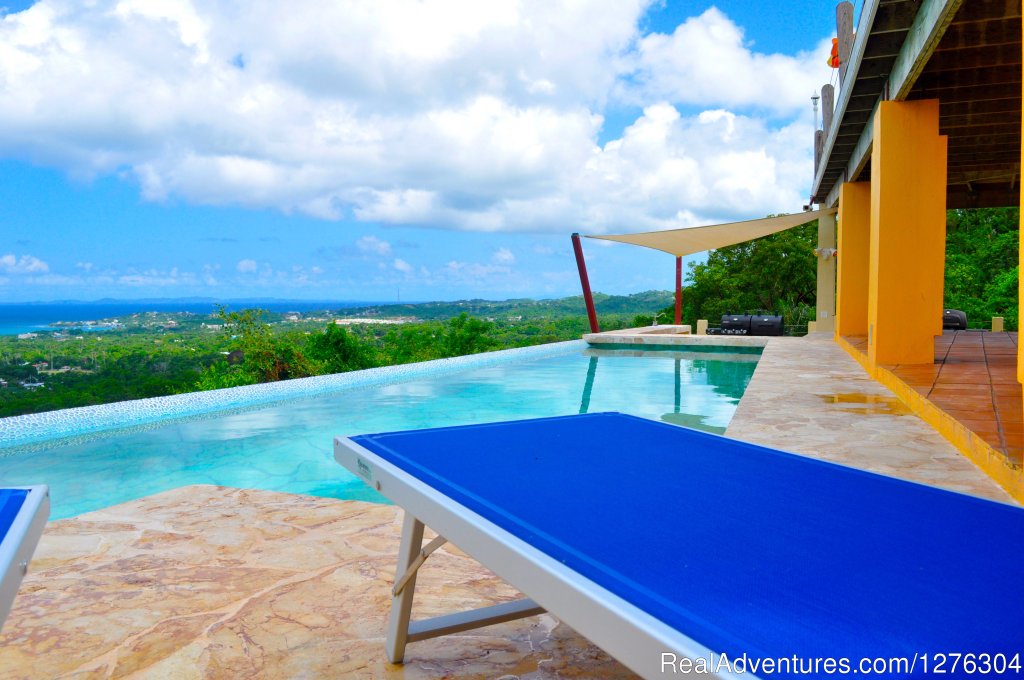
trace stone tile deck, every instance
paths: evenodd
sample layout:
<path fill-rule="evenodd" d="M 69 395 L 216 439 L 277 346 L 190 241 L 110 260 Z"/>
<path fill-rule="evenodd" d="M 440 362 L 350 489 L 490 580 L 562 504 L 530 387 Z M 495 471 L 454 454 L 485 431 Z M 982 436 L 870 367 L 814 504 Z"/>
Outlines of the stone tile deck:
<path fill-rule="evenodd" d="M 400 512 L 391 506 L 207 486 L 190 486 L 49 524 L 0 640 L 0 680 L 31 678 L 508 678 L 631 678 L 629 671 L 548 614 L 410 646 L 405 667 L 390 666 L 383 657 L 383 634 L 400 528 Z M 818 338 L 771 338 L 726 435 L 870 470 L 1009 502 L 1007 494 L 861 369 L 850 356 L 825 336 Z M 455 548 L 445 547 L 429 559 L 417 584 L 417 616 L 429 616 L 512 599 L 519 594 Z"/>
<path fill-rule="evenodd" d="M 383 654 L 384 629 L 401 525 L 400 511 L 393 506 L 209 486 L 190 486 L 49 524 L 0 639 L 0 679 L 72 678 L 404 678 L 630 678 L 635 676 L 549 614 L 409 646 L 405 667 L 387 664 Z M 429 616 L 519 598 L 519 594 L 459 551 L 446 546 L 430 557 L 417 582 L 417 616 Z"/>
<path fill-rule="evenodd" d="M 893 393 L 868 376 L 861 366 L 825 333 L 801 338 L 772 338 L 766 347 L 752 379 L 726 432 L 728 436 L 893 476 L 1005 502 L 1013 502 L 1008 494 L 925 422 L 913 414 Z"/>

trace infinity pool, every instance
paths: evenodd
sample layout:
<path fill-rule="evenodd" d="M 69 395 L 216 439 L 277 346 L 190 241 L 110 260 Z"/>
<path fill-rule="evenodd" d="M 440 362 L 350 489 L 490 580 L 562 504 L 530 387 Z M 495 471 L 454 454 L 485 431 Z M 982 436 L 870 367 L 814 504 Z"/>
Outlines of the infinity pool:
<path fill-rule="evenodd" d="M 640 353 L 587 349 L 580 343 L 571 345 L 564 354 L 537 359 L 520 360 L 387 384 L 361 387 L 259 407 L 207 414 L 186 419 L 0 449 L 0 485 L 49 484 L 51 491 L 53 519 L 68 517 L 184 485 L 211 484 L 350 499 L 385 500 L 333 461 L 333 436 L 601 411 L 618 411 L 716 432 L 724 432 L 752 375 L 759 355 L 750 353 L 652 351 Z"/>

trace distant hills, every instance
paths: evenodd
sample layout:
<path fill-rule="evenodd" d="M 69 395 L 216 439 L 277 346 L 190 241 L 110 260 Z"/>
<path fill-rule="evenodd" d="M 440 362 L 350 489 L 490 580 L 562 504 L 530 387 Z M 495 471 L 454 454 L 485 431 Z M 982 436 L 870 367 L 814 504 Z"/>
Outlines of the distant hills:
<path fill-rule="evenodd" d="M 446 319 L 464 312 L 472 316 L 491 317 L 502 315 L 518 315 L 525 319 L 561 317 L 569 315 L 586 315 L 585 306 L 582 295 L 553 299 L 536 300 L 529 298 L 513 299 L 498 301 L 475 299 L 446 302 L 435 302 L 367 305 L 347 308 L 341 312 L 341 316 L 358 317 L 374 316 L 387 317 L 414 317 L 422 319 Z M 620 296 L 594 293 L 596 310 L 602 314 L 652 314 L 672 303 L 672 293 L 668 291 L 647 291 L 630 295 Z"/>
<path fill-rule="evenodd" d="M 222 299 L 203 297 L 125 299 L 108 298 L 86 301 L 76 300 L 18 303 L 0 303 L 5 306 L 66 306 L 159 305 L 162 311 L 173 311 L 174 305 L 182 305 L 182 312 L 193 306 L 223 304 L 233 308 L 270 306 L 278 310 L 292 304 L 304 310 L 328 309 L 343 317 L 414 317 L 425 320 L 450 318 L 464 312 L 473 316 L 488 317 L 514 315 L 526 319 L 586 315 L 582 294 L 563 298 L 537 300 L 530 298 L 511 299 L 498 301 L 481 299 L 446 301 L 392 303 L 328 300 L 291 300 L 283 298 L 244 298 Z M 672 293 L 668 291 L 647 291 L 629 295 L 594 294 L 597 311 L 603 314 L 650 314 L 672 303 Z"/>

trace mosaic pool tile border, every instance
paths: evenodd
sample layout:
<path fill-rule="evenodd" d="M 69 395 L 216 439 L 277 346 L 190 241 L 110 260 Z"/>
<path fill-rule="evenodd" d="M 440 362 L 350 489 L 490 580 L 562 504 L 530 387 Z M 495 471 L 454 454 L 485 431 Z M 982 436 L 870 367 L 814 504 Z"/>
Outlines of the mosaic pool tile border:
<path fill-rule="evenodd" d="M 576 340 L 400 365 L 270 383 L 80 407 L 4 418 L 0 418 L 0 448 L 29 444 L 55 439 L 227 410 L 274 403 L 293 398 L 313 396 L 361 387 L 391 384 L 411 379 L 445 374 L 526 360 L 546 358 L 584 349 L 587 343 Z"/>

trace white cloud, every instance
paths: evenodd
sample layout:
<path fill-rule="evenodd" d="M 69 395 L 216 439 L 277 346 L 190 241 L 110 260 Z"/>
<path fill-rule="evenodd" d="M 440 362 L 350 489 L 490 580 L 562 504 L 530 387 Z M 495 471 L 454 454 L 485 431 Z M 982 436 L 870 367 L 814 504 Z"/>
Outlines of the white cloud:
<path fill-rule="evenodd" d="M 621 92 L 638 104 L 660 99 L 701 106 L 754 107 L 770 110 L 778 114 L 789 114 L 809 108 L 810 96 L 829 80 L 830 70 L 825 59 L 830 47 L 828 41 L 819 42 L 814 49 L 791 55 L 756 53 L 745 44 L 743 29 L 717 8 L 711 7 L 698 16 L 687 19 L 670 35 L 654 33 L 641 38 L 635 53 L 630 58 L 633 69 L 632 79 L 621 81 Z"/>
<path fill-rule="evenodd" d="M 508 248 L 502 247 L 496 250 L 492 256 L 492 260 L 496 263 L 504 265 L 510 265 L 516 263 L 516 257 Z"/>
<path fill-rule="evenodd" d="M 510 268 L 506 266 L 471 262 L 470 263 L 454 260 L 447 263 L 441 271 L 446 275 L 454 279 L 467 282 L 475 282 L 499 274 L 506 275 L 511 272 Z"/>
<path fill-rule="evenodd" d="M 49 273 L 40 275 L 30 276 L 19 282 L 31 285 L 46 286 L 73 286 L 82 284 L 82 279 L 77 276 L 70 276 L 58 274 Z"/>
<path fill-rule="evenodd" d="M 237 264 L 236 270 L 241 273 L 252 273 L 257 271 L 258 267 L 258 263 L 252 259 L 242 259 Z"/>
<path fill-rule="evenodd" d="M 23 255 L 19 257 L 13 254 L 0 255 L 0 272 L 8 274 L 27 274 L 44 273 L 49 271 L 49 267 L 47 263 L 32 255 Z"/>
<path fill-rule="evenodd" d="M 152 268 L 141 271 L 132 269 L 116 278 L 116 283 L 123 286 L 134 287 L 169 287 L 183 285 L 191 285 L 197 283 L 197 277 L 193 272 L 181 271 L 175 266 L 167 270 Z"/>
<path fill-rule="evenodd" d="M 91 272 L 95 265 L 91 262 L 76 262 L 75 267 L 82 270 L 86 272 Z"/>
<path fill-rule="evenodd" d="M 204 283 L 209 286 L 214 286 L 218 284 L 218 281 L 215 275 L 220 268 L 220 265 L 212 265 L 208 264 L 203 267 L 202 279 Z"/>
<path fill-rule="evenodd" d="M 368 3 L 295 0 L 284 13 L 270 0 L 241 3 L 41 0 L 0 20 L 0 157 L 24 158 L 86 178 L 107 174 L 133 178 L 145 198 L 301 212 L 318 218 L 481 231 L 599 231 L 669 227 L 799 209 L 811 169 L 810 93 L 828 79 L 823 54 L 769 55 L 752 52 L 737 25 L 715 8 L 688 20 L 670 35 L 641 35 L 637 27 L 651 0 L 579 0 L 567 4 L 538 0 L 383 0 Z M 616 140 L 597 145 L 608 101 L 644 106 L 644 114 Z M 389 242 L 365 236 L 356 243 L 362 253 L 388 258 L 392 253 Z M 676 105 L 696 105 L 709 110 L 701 115 L 679 115 Z M 242 259 L 237 270 L 271 277 L 264 271 Z"/>
<path fill-rule="evenodd" d="M 391 254 L 392 250 L 390 243 L 371 235 L 367 235 L 362 237 L 356 241 L 356 245 L 360 252 L 366 254 L 370 254 L 382 256 L 387 256 Z"/>
<path fill-rule="evenodd" d="M 413 269 L 412 265 L 405 261 L 397 257 L 393 262 L 393 267 L 397 270 L 404 273 L 410 273 Z"/>

